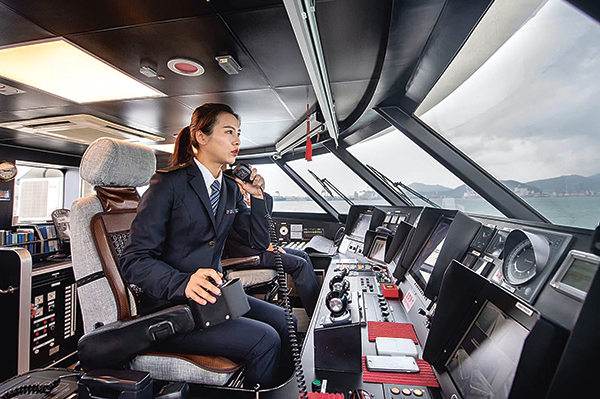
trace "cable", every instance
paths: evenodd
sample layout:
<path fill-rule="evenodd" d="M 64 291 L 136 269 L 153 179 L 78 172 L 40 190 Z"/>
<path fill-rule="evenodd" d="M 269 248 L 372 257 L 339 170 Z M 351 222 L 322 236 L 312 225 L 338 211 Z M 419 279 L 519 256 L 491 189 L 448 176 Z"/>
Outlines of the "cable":
<path fill-rule="evenodd" d="M 80 376 L 80 373 L 73 373 L 71 374 L 63 375 L 48 383 L 42 384 L 34 384 L 22 385 L 11 389 L 7 391 L 0 396 L 0 399 L 9 399 L 17 396 L 29 394 L 29 395 L 38 394 L 48 394 L 58 387 L 61 379 L 74 376 Z"/>
<path fill-rule="evenodd" d="M 269 225 L 270 240 L 273 247 L 280 291 L 283 301 L 283 305 L 290 341 L 292 353 L 292 359 L 294 366 L 294 370 L 300 394 L 300 398 L 304 399 L 308 399 L 307 386 L 301 361 L 300 349 L 298 343 L 296 332 L 293 320 L 293 315 L 287 285 L 287 281 L 280 252 L 275 225 L 268 208 L 265 194 L 262 190 L 266 212 L 265 217 Z"/>
<path fill-rule="evenodd" d="M 270 242 L 273 246 L 279 286 L 279 293 L 282 298 L 285 317 L 290 341 L 294 371 L 300 394 L 300 398 L 304 399 L 308 399 L 306 382 L 301 362 L 300 350 L 293 320 L 293 315 L 287 286 L 287 282 L 277 238 L 276 228 L 268 207 L 265 193 L 263 189 L 259 188 L 263 197 L 265 206 L 265 214 L 269 227 Z M 236 177 L 243 181 L 251 182 L 250 178 L 252 171 L 248 164 L 241 162 L 231 173 L 230 179 Z"/>

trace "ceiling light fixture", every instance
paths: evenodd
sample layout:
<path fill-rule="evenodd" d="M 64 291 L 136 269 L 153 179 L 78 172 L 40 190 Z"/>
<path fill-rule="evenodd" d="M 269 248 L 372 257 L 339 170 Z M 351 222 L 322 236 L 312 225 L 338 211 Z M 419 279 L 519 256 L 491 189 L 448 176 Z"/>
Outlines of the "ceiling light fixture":
<path fill-rule="evenodd" d="M 197 76 L 202 75 L 205 71 L 204 67 L 199 63 L 195 61 L 189 59 L 179 58 L 175 58 L 168 61 L 167 65 L 170 70 L 178 74 L 185 76 Z"/>
<path fill-rule="evenodd" d="M 100 59 L 63 39 L 20 45 L 13 45 L 0 49 L 0 75 L 13 80 L 78 103 L 85 103 L 149 97 L 166 96 L 163 93 L 127 75 Z"/>
<path fill-rule="evenodd" d="M 235 60 L 231 55 L 226 55 L 220 56 L 215 57 L 215 58 L 219 65 L 226 73 L 230 75 L 239 74 L 239 72 L 242 68 Z"/>

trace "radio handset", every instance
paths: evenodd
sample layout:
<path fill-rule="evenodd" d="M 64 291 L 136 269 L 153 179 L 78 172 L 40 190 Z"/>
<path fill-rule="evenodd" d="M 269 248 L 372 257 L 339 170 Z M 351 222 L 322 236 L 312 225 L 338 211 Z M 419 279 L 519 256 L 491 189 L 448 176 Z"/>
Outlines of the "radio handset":
<path fill-rule="evenodd" d="M 252 183 L 252 181 L 250 177 L 252 172 L 252 170 L 248 164 L 244 162 L 240 162 L 240 163 L 236 165 L 232 171 L 232 175 L 237 178 L 244 182 L 251 183 Z"/>

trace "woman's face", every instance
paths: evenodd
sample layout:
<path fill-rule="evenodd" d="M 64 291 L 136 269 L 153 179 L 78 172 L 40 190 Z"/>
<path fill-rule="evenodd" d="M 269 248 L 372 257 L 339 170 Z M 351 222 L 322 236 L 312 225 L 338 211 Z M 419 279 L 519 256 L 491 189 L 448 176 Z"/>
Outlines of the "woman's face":
<path fill-rule="evenodd" d="M 198 134 L 198 140 L 201 150 L 201 157 L 210 162 L 221 164 L 233 164 L 239 152 L 240 140 L 240 131 L 239 122 L 236 117 L 228 113 L 223 113 L 218 116 L 216 124 L 211 135 L 206 135 L 200 132 Z"/>

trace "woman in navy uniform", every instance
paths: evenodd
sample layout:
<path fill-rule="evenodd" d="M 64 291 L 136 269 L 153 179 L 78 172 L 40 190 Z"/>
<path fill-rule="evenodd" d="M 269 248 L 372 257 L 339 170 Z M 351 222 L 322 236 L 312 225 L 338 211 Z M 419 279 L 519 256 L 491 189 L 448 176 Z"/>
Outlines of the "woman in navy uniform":
<path fill-rule="evenodd" d="M 176 303 L 183 303 L 190 299 L 202 305 L 212 302 L 221 293 L 216 285 L 221 284 L 222 271 L 220 260 L 225 240 L 231 228 L 256 248 L 265 249 L 270 245 L 265 203 L 271 210 L 272 198 L 263 192 L 264 179 L 252 169 L 253 183 L 237 182 L 251 195 L 252 207 L 248 209 L 235 181 L 222 175 L 221 165 L 234 163 L 240 147 L 240 125 L 238 117 L 229 106 L 222 104 L 204 104 L 193 112 L 191 123 L 178 134 L 171 163 L 172 167 L 153 176 L 150 186 L 141 199 L 136 217 L 131 226 L 130 238 L 121 258 L 121 269 L 126 280 L 141 287 L 150 295 Z M 251 309 L 245 316 L 201 331 L 197 330 L 172 337 L 159 344 L 164 351 L 228 357 L 246 365 L 245 385 L 252 388 L 257 382 L 263 387 L 273 387 L 292 374 L 291 349 L 283 309 L 252 297 L 248 297 Z"/>

